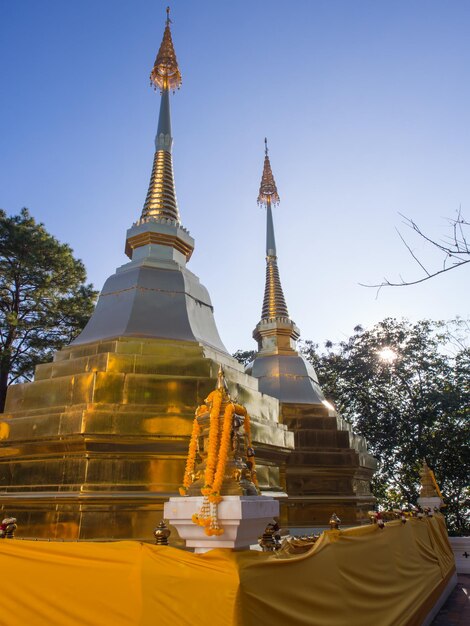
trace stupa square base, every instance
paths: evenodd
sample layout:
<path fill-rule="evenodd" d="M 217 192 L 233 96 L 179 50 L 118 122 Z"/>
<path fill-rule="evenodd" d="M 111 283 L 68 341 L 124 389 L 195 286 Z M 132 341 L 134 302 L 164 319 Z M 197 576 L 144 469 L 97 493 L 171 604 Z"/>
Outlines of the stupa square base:
<path fill-rule="evenodd" d="M 0 507 L 3 517 L 12 515 L 18 519 L 17 537 L 84 540 L 129 539 L 152 541 L 153 530 L 162 517 L 164 501 L 177 494 L 184 471 L 195 406 L 214 388 L 220 363 L 224 366 L 228 385 L 234 397 L 241 399 L 252 417 L 252 433 L 257 462 L 257 477 L 263 491 L 281 493 L 281 468 L 294 445 L 292 432 L 278 422 L 279 402 L 258 393 L 256 381 L 245 374 L 241 365 L 231 357 L 199 343 L 143 337 L 121 337 L 85 345 L 72 345 L 55 354 L 54 362 L 38 365 L 34 382 L 10 386 L 6 414 L 0 416 Z M 174 533 L 169 543 L 175 545 Z"/>
<path fill-rule="evenodd" d="M 188 497 L 172 497 L 164 506 L 164 518 L 177 529 L 180 536 L 186 543 L 187 547 L 194 548 L 196 552 L 204 552 L 217 548 L 240 549 L 248 549 L 250 545 L 254 544 L 263 533 L 267 525 L 273 518 L 279 516 L 279 502 L 272 497 L 260 496 L 224 496 L 222 502 L 218 504 L 217 516 L 224 531 L 221 536 L 206 536 L 204 528 L 192 522 L 192 516 L 200 510 L 203 502 L 203 496 L 192 496 Z"/>

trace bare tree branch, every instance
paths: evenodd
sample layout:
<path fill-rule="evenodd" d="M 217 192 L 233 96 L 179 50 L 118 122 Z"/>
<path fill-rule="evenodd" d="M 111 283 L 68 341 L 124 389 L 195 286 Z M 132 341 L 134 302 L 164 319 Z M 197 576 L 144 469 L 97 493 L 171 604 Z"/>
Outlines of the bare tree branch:
<path fill-rule="evenodd" d="M 458 267 L 460 267 L 470 262 L 470 245 L 467 239 L 465 228 L 470 227 L 470 223 L 464 219 L 461 212 L 461 208 L 459 208 L 456 219 L 448 219 L 453 233 L 450 237 L 445 237 L 444 240 L 438 241 L 425 234 L 417 224 L 411 219 L 401 214 L 407 226 L 425 241 L 440 252 L 444 256 L 441 269 L 435 270 L 429 269 L 418 257 L 401 233 L 397 230 L 399 237 L 411 256 L 424 273 L 424 276 L 413 280 L 405 280 L 400 274 L 400 279 L 397 283 L 386 278 L 381 283 L 375 284 L 368 284 L 360 283 L 361 286 L 377 288 L 377 299 L 381 288 L 386 286 L 394 287 L 415 285 L 424 282 Z"/>
<path fill-rule="evenodd" d="M 406 247 L 413 258 L 423 270 L 427 275 L 429 278 L 430 274 L 423 264 L 421 262 L 414 253 L 413 251 L 399 231 L 396 229 L 399 236 L 405 246 Z"/>

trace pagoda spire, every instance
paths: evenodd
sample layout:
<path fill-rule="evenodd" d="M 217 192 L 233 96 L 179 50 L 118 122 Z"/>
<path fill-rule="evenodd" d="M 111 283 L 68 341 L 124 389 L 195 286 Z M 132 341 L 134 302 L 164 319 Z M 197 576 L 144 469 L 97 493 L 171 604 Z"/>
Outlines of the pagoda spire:
<path fill-rule="evenodd" d="M 127 233 L 125 253 L 134 261 L 149 255 L 155 257 L 153 262 L 166 262 L 172 259 L 182 266 L 189 260 L 194 249 L 194 241 L 186 229 L 182 226 L 177 201 L 174 180 L 172 156 L 172 147 L 173 141 L 171 125 L 170 100 L 170 92 L 180 88 L 182 79 L 171 35 L 169 8 L 167 8 L 167 17 L 163 37 L 150 76 L 150 82 L 155 90 L 159 89 L 161 94 L 160 108 L 155 145 L 155 153 L 148 191 L 140 218 Z"/>
<path fill-rule="evenodd" d="M 260 206 L 264 206 L 267 212 L 266 233 L 266 279 L 261 318 L 253 333 L 253 337 L 257 340 L 260 354 L 275 353 L 291 354 L 295 352 L 295 343 L 299 336 L 299 330 L 290 319 L 280 279 L 277 257 L 272 211 L 272 207 L 278 205 L 280 200 L 272 171 L 267 144 L 267 139 L 265 139 L 265 152 L 263 172 L 257 201 Z"/>
<path fill-rule="evenodd" d="M 166 23 L 162 40 L 150 77 L 150 82 L 154 89 L 161 89 L 161 101 L 155 145 L 156 148 L 148 191 L 141 217 L 141 221 L 145 221 L 150 218 L 165 219 L 177 224 L 181 223 L 175 190 L 172 157 L 172 146 L 173 140 L 171 131 L 170 92 L 180 88 L 182 80 L 171 35 L 169 11 L 168 6 Z"/>
<path fill-rule="evenodd" d="M 272 171 L 268 151 L 267 140 L 265 137 L 265 157 L 262 178 L 258 197 L 257 201 L 260 206 L 265 206 L 267 211 L 266 256 L 266 281 L 262 312 L 262 319 L 269 320 L 289 317 L 286 303 L 282 288 L 277 261 L 276 247 L 272 211 L 272 206 L 279 204 L 280 200 Z"/>

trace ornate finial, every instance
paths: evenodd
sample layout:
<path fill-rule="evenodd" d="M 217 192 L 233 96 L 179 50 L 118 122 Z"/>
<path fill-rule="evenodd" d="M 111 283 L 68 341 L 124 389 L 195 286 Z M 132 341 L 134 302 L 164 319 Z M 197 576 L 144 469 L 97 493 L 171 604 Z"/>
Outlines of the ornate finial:
<path fill-rule="evenodd" d="M 156 545 L 164 545 L 168 546 L 168 538 L 172 532 L 168 528 L 163 520 L 162 520 L 155 529 L 153 533 L 155 538 Z"/>
<path fill-rule="evenodd" d="M 263 173 L 259 193 L 257 201 L 259 205 L 275 205 L 279 204 L 280 200 L 277 190 L 272 171 L 269 157 L 268 155 L 267 138 L 265 138 L 265 155 Z"/>
<path fill-rule="evenodd" d="M 154 66 L 150 75 L 150 82 L 155 88 L 176 90 L 180 88 L 182 80 L 172 40 L 170 26 L 171 21 L 169 17 L 169 7 L 166 8 L 167 18 L 162 42 L 155 61 Z"/>
<path fill-rule="evenodd" d="M 267 525 L 266 529 L 261 537 L 258 542 L 263 552 L 271 552 L 279 550 L 281 546 L 279 530 L 279 526 L 277 522 L 273 521 Z"/>
<path fill-rule="evenodd" d="M 340 527 L 341 519 L 335 514 L 337 513 L 333 513 L 331 516 L 329 521 L 330 529 L 334 529 L 338 530 Z"/>
<path fill-rule="evenodd" d="M 216 389 L 220 390 L 224 394 L 229 395 L 228 392 L 228 388 L 224 373 L 224 371 L 222 365 L 219 365 L 219 368 L 217 378 L 217 382 Z"/>

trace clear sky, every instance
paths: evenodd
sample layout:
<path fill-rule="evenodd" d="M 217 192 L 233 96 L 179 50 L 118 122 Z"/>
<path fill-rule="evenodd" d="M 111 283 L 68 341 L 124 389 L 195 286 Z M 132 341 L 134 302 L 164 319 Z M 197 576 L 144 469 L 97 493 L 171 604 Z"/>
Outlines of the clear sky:
<path fill-rule="evenodd" d="M 260 316 L 264 285 L 265 213 L 255 205 L 263 164 L 263 140 L 266 135 L 281 202 L 274 215 L 281 278 L 290 312 L 305 338 L 320 342 L 348 337 L 356 324 L 370 325 L 388 316 L 442 319 L 469 315 L 469 270 L 465 267 L 416 287 L 382 290 L 379 297 L 358 283 L 380 281 L 383 276 L 414 278 L 420 273 L 398 238 L 396 226 L 406 234 L 399 212 L 413 218 L 434 237 L 446 234 L 446 219 L 460 208 L 470 218 L 470 3 L 466 0 L 393 0 L 215 1 L 176 0 L 172 5 L 173 37 L 183 77 L 183 88 L 172 99 L 175 178 L 181 216 L 197 243 L 189 267 L 210 290 L 220 333 L 229 350 L 255 347 L 250 335 Z M 148 78 L 163 32 L 166 1 L 143 0 L 2 0 L 0 20 L 0 207 L 13 214 L 25 206 L 60 240 L 68 242 L 86 265 L 90 280 L 100 289 L 108 275 L 124 262 L 125 230 L 139 217 L 147 191 L 160 98 L 149 86 Z M 422 244 L 409 234 L 414 250 L 433 263 Z"/>

